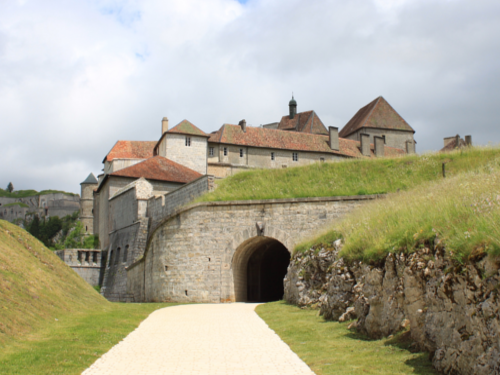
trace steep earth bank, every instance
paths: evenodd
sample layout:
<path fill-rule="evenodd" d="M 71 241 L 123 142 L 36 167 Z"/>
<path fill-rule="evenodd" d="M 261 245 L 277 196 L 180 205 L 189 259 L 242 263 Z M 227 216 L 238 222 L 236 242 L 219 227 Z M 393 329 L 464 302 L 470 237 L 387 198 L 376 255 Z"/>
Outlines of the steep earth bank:
<path fill-rule="evenodd" d="M 375 266 L 358 262 L 347 262 L 338 256 L 342 243 L 337 239 L 331 248 L 312 249 L 293 255 L 285 280 L 285 299 L 290 303 L 318 308 L 325 319 L 343 321 L 358 319 L 349 326 L 372 338 L 381 338 L 409 328 L 411 336 L 420 349 L 429 352 L 436 369 L 446 374 L 489 375 L 500 375 L 500 325 L 499 314 L 500 259 L 491 259 L 480 249 L 475 252 L 467 264 L 462 265 L 452 260 L 441 244 L 421 249 L 412 254 L 389 254 L 384 261 Z"/>

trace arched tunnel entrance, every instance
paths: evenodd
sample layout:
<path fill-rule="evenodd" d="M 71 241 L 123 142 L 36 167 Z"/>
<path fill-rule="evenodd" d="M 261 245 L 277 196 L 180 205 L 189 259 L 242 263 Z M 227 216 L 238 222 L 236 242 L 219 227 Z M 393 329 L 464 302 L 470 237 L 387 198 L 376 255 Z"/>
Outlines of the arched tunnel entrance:
<path fill-rule="evenodd" d="M 286 274 L 290 259 L 290 253 L 282 243 L 275 239 L 263 236 L 259 236 L 250 239 L 241 244 L 236 251 L 233 260 L 233 272 L 236 302 L 266 302 L 279 300 L 283 298 L 284 293 L 283 280 Z"/>

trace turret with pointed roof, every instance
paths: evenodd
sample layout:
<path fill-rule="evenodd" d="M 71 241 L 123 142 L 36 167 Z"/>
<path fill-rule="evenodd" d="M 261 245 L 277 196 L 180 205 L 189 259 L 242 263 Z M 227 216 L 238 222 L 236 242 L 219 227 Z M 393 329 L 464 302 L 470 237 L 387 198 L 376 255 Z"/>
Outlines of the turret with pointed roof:
<path fill-rule="evenodd" d="M 94 190 L 98 187 L 98 182 L 94 174 L 90 173 L 86 179 L 81 183 L 80 214 L 80 218 L 79 218 L 83 225 L 84 230 L 88 234 L 93 234 L 93 203 L 94 199 L 93 194 Z"/>

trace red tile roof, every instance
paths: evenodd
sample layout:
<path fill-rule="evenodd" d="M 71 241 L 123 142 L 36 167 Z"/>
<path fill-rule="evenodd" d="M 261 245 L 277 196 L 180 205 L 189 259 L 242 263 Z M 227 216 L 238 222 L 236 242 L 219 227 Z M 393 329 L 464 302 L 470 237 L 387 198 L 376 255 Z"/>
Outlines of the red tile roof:
<path fill-rule="evenodd" d="M 278 129 L 283 130 L 291 130 L 305 133 L 318 134 L 328 134 L 328 131 L 318 116 L 314 111 L 307 111 L 296 114 L 292 120 L 289 115 L 283 116 L 278 125 Z"/>
<path fill-rule="evenodd" d="M 111 161 L 116 158 L 137 159 L 145 159 L 149 158 L 153 156 L 153 150 L 157 142 L 155 141 L 123 141 L 119 140 L 116 143 L 103 160 L 103 164 L 106 161 Z"/>
<path fill-rule="evenodd" d="M 174 133 L 190 135 L 206 137 L 208 137 L 208 135 L 193 124 L 187 120 L 183 120 L 178 124 L 174 127 L 172 129 L 168 130 L 168 133 Z"/>
<path fill-rule="evenodd" d="M 367 105 L 360 109 L 342 129 L 339 133 L 339 137 L 346 137 L 362 128 L 373 128 L 408 131 L 415 132 L 411 127 L 390 105 L 382 96 L 380 96 Z"/>
<path fill-rule="evenodd" d="M 149 180 L 170 181 L 168 182 L 188 183 L 202 176 L 201 174 L 191 169 L 161 156 L 155 156 L 137 164 L 117 171 L 110 174 L 112 176 L 116 176 L 138 178 L 143 177 Z"/>
<path fill-rule="evenodd" d="M 329 135 L 312 134 L 264 128 L 248 127 L 244 133 L 239 125 L 224 124 L 217 132 L 213 132 L 207 142 L 266 148 L 283 149 L 294 151 L 302 151 L 328 153 L 349 157 L 362 157 L 359 141 L 339 138 L 339 151 L 331 150 L 329 146 Z M 404 150 L 391 147 L 385 146 L 385 156 L 392 156 L 404 154 Z M 372 143 L 371 148 L 373 152 L 374 147 Z"/>

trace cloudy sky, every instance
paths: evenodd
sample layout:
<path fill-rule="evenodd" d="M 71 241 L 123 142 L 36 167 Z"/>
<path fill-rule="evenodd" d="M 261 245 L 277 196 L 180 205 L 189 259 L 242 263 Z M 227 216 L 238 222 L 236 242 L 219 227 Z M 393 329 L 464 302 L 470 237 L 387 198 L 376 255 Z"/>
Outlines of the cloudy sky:
<path fill-rule="evenodd" d="M 100 173 L 103 158 L 117 140 L 158 140 L 162 117 L 167 115 L 172 126 L 186 118 L 207 132 L 218 129 L 223 123 L 236 123 L 244 117 L 251 126 L 277 121 L 288 112 L 288 102 L 293 91 L 300 111 L 314 109 L 326 125 L 343 127 L 359 108 L 382 94 L 416 131 L 417 151 L 438 150 L 445 136 L 471 134 L 475 144 L 500 143 L 499 103 L 500 73 L 500 1 L 494 0 L 233 0 L 0 0 L 0 187 L 5 188 L 10 180 L 17 189 L 55 189 L 79 192 L 79 183 L 91 172 Z"/>

